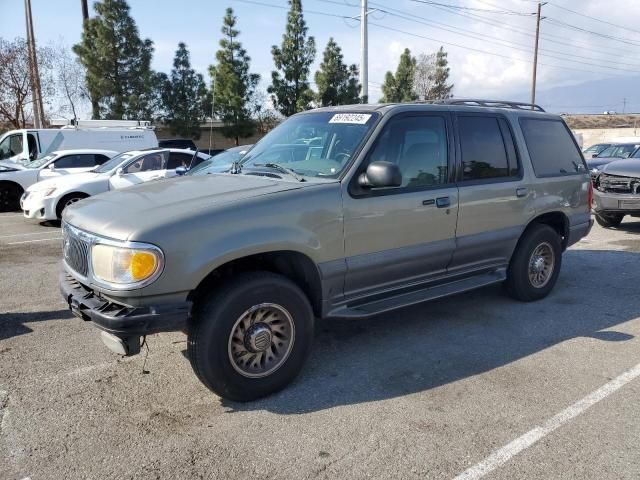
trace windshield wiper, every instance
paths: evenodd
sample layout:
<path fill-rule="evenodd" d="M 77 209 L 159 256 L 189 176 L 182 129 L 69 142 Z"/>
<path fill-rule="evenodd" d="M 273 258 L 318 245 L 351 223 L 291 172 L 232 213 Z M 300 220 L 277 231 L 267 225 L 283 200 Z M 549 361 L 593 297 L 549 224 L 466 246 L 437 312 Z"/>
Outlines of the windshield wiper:
<path fill-rule="evenodd" d="M 306 181 L 304 178 L 291 169 L 276 163 L 266 163 L 264 164 L 254 164 L 254 166 L 261 166 L 274 169 L 291 176 L 297 180 L 297 181 L 302 182 Z"/>

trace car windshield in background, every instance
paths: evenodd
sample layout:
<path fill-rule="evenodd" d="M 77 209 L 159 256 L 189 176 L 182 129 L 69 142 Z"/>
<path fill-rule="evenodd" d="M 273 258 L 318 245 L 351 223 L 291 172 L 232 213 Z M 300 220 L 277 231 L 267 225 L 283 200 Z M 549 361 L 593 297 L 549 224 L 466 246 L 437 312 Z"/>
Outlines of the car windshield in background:
<path fill-rule="evenodd" d="M 196 166 L 187 173 L 187 175 L 203 175 L 211 173 L 218 173 L 227 172 L 231 167 L 233 163 L 240 160 L 253 145 L 245 145 L 243 146 L 233 147 L 206 160 Z"/>
<path fill-rule="evenodd" d="M 30 162 L 24 162 L 24 165 L 28 167 L 29 168 L 39 168 L 44 165 L 51 160 L 57 156 L 54 154 L 49 154 L 47 155 L 37 159 Z"/>
<path fill-rule="evenodd" d="M 640 145 L 636 144 L 626 144 L 622 145 L 613 145 L 609 147 L 604 150 L 598 155 L 600 158 L 613 157 L 619 157 L 621 158 L 637 149 Z"/>
<path fill-rule="evenodd" d="M 630 156 L 630 158 L 640 158 L 640 148 L 637 148 Z"/>
<path fill-rule="evenodd" d="M 126 152 L 118 155 L 112 158 L 100 166 L 90 171 L 97 173 L 105 173 L 110 171 L 117 167 L 122 163 L 134 157 L 137 154 Z"/>
<path fill-rule="evenodd" d="M 302 114 L 292 117 L 284 122 L 266 136 L 248 152 L 242 163 L 242 169 L 252 169 L 285 167 L 302 176 L 336 178 L 349 162 L 379 117 L 377 112 L 345 112 L 341 113 L 331 112 L 315 112 Z"/>

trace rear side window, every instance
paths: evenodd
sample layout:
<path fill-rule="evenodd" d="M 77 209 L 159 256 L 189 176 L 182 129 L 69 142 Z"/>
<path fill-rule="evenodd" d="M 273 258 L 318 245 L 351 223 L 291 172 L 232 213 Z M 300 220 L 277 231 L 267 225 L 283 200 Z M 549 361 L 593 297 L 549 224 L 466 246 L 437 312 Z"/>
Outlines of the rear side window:
<path fill-rule="evenodd" d="M 189 167 L 189 166 L 194 155 L 189 154 L 174 152 L 170 152 L 169 157 L 168 163 L 166 168 L 169 170 L 172 170 L 180 166 Z"/>
<path fill-rule="evenodd" d="M 105 162 L 109 160 L 109 157 L 105 155 L 100 154 L 96 154 L 95 157 L 95 161 L 96 165 L 101 165 L 105 163 Z"/>
<path fill-rule="evenodd" d="M 507 178 L 518 174 L 517 160 L 515 150 L 506 124 L 501 128 L 500 122 L 505 122 L 497 117 L 481 116 L 458 116 L 458 128 L 460 137 L 462 164 L 462 181 L 468 181 Z M 508 130 L 503 133 L 502 128 Z"/>
<path fill-rule="evenodd" d="M 54 162 L 56 168 L 87 168 L 92 167 L 96 165 L 95 158 L 93 154 L 79 154 L 75 155 L 69 155 L 62 157 Z"/>
<path fill-rule="evenodd" d="M 587 172 L 580 152 L 574 142 L 569 131 L 562 121 L 554 120 L 548 120 L 525 118 L 521 118 L 520 123 L 536 177 L 562 176 Z"/>

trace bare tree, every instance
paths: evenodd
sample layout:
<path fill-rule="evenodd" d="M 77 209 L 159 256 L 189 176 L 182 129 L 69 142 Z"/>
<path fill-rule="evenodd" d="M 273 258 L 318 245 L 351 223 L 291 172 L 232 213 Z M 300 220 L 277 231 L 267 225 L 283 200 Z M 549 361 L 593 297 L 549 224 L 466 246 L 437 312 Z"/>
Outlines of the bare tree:
<path fill-rule="evenodd" d="M 33 101 L 26 39 L 20 38 L 11 41 L 0 38 L 0 122 L 7 122 L 14 128 L 24 128 L 26 124 L 32 117 L 32 109 Z M 50 47 L 40 47 L 37 54 L 40 73 L 43 96 L 51 94 L 53 89 L 51 81 L 52 53 Z"/>
<path fill-rule="evenodd" d="M 253 118 L 256 123 L 256 129 L 259 134 L 263 134 L 267 133 L 277 125 L 281 121 L 283 117 L 274 107 L 271 100 L 265 91 L 261 90 L 256 90 L 250 99 L 249 106 Z"/>
<path fill-rule="evenodd" d="M 417 58 L 417 62 L 415 70 L 414 83 L 413 89 L 419 100 L 429 100 L 430 92 L 434 85 L 434 76 L 436 69 L 436 54 L 428 54 L 421 53 Z"/>
<path fill-rule="evenodd" d="M 61 44 L 55 48 L 53 62 L 57 110 L 56 114 L 66 116 L 70 113 L 76 121 L 78 117 L 78 108 L 83 104 L 88 104 L 88 94 L 85 83 L 85 71 L 77 58 L 70 53 L 70 49 Z"/>

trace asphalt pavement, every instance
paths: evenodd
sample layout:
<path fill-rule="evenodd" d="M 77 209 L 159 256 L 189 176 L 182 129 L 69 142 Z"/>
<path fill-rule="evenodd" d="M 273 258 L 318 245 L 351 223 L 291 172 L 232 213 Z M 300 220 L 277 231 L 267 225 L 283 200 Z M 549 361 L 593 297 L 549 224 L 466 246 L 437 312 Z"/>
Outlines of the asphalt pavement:
<path fill-rule="evenodd" d="M 59 225 L 28 225 L 18 214 L 0 213 L 0 479 L 215 478 L 309 479 L 313 478 L 486 479 L 639 479 L 640 467 L 640 219 L 627 220 L 615 231 L 595 226 L 591 234 L 564 254 L 561 276 L 553 293 L 543 301 L 525 304 L 510 300 L 499 285 L 382 315 L 373 319 L 317 322 L 315 347 L 303 374 L 287 390 L 257 402 L 240 404 L 220 400 L 197 381 L 185 356 L 186 337 L 180 333 L 149 336 L 149 354 L 122 359 L 104 348 L 95 327 L 68 314 L 57 288 L 61 246 Z"/>

